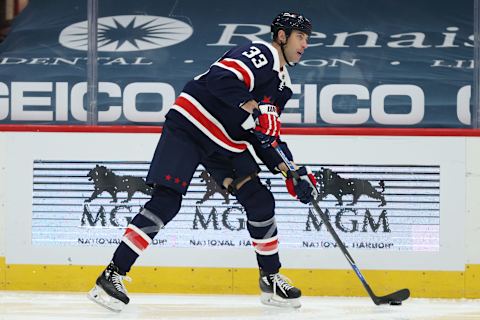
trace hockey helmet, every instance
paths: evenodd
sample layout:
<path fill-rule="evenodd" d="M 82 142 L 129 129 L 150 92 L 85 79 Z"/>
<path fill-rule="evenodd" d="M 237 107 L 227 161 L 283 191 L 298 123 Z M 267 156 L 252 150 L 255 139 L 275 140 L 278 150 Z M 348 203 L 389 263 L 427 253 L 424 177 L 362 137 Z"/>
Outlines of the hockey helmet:
<path fill-rule="evenodd" d="M 284 30 L 288 36 L 290 35 L 292 30 L 297 30 L 305 33 L 310 37 L 312 30 L 312 25 L 309 19 L 301 14 L 289 12 L 282 12 L 276 16 L 271 25 L 271 31 L 273 34 L 273 36 L 275 39 L 279 30 Z"/>

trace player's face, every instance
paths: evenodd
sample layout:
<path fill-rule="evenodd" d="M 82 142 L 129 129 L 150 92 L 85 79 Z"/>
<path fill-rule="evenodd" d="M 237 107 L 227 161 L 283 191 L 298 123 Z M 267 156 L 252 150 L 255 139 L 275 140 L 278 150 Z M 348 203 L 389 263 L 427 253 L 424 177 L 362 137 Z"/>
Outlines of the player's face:
<path fill-rule="evenodd" d="M 293 63 L 297 63 L 300 61 L 303 54 L 305 50 L 308 46 L 308 35 L 302 31 L 293 30 L 289 38 L 285 47 L 285 54 L 289 62 Z"/>

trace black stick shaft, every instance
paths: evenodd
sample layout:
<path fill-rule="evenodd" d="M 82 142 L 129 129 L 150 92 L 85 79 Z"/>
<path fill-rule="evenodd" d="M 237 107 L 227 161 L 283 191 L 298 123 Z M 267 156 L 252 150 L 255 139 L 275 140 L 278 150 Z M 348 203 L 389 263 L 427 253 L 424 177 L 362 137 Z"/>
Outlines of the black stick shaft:
<path fill-rule="evenodd" d="M 356 265 L 355 262 L 343 243 L 334 229 L 330 222 L 328 217 L 321 209 L 315 199 L 310 202 L 319 215 L 323 222 L 334 239 L 349 263 L 369 295 L 375 304 L 378 304 L 378 298 L 373 292 L 366 280 Z M 292 172 L 295 172 L 295 168 L 293 164 L 286 156 L 283 151 L 278 144 L 272 144 L 272 145 L 283 161 Z"/>
<path fill-rule="evenodd" d="M 346 258 L 350 265 L 354 271 L 369 295 L 376 304 L 377 302 L 377 298 L 368 284 L 362 273 L 361 273 L 354 260 L 339 237 L 335 230 L 331 224 L 327 215 L 322 211 L 317 202 L 314 200 L 310 202 L 314 208 L 317 212 L 322 220 L 324 224 L 332 236 Z"/>

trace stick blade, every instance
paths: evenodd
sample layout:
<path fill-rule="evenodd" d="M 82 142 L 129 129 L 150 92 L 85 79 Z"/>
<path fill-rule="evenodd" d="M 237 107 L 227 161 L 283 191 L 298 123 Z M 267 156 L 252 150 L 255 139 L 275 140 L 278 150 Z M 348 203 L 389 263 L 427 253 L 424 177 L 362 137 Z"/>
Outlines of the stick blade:
<path fill-rule="evenodd" d="M 410 293 L 409 289 L 402 289 L 400 290 L 384 296 L 376 297 L 375 296 L 374 303 L 377 305 L 385 304 L 389 304 L 392 302 L 400 302 L 405 300 L 409 298 L 410 297 Z"/>

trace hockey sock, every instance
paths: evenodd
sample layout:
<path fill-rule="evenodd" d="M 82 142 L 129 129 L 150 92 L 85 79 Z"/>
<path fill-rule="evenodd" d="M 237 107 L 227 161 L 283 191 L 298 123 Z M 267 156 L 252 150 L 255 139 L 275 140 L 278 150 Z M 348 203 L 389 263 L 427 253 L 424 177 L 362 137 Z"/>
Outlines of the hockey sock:
<path fill-rule="evenodd" d="M 255 249 L 258 264 L 261 269 L 268 273 L 277 273 L 281 266 L 278 253 L 278 246 L 277 229 L 274 214 L 275 204 L 273 196 L 269 190 L 262 184 L 257 177 L 248 182 L 239 189 L 237 193 L 237 199 L 245 209 L 248 219 L 247 228 L 252 239 L 252 243 Z"/>
<path fill-rule="evenodd" d="M 129 225 L 128 225 L 121 242 L 114 254 L 112 262 L 123 272 L 129 272 L 131 267 L 139 256 L 148 246 L 161 228 L 174 218 L 180 208 L 182 198 L 180 193 L 164 187 L 155 188 L 151 199 L 145 205 L 141 212 L 135 216 Z"/>

